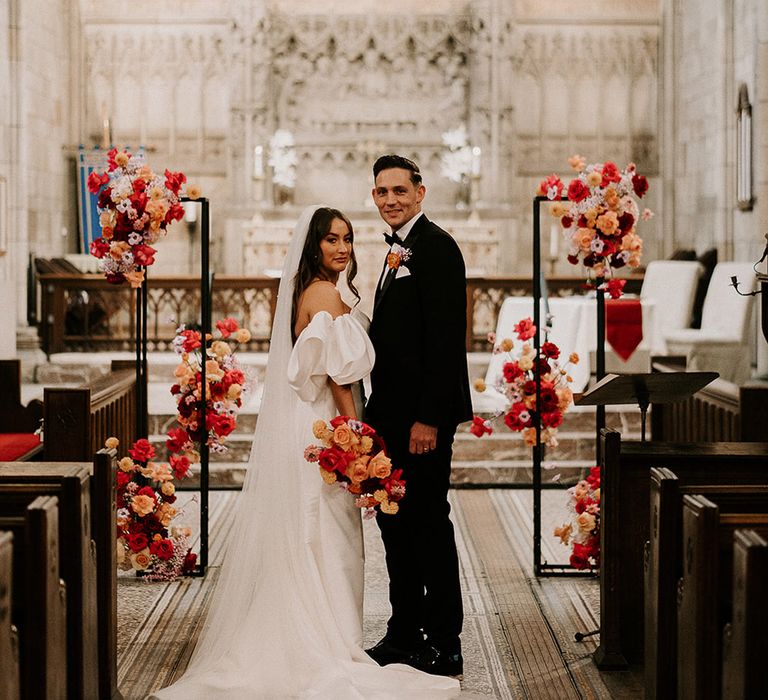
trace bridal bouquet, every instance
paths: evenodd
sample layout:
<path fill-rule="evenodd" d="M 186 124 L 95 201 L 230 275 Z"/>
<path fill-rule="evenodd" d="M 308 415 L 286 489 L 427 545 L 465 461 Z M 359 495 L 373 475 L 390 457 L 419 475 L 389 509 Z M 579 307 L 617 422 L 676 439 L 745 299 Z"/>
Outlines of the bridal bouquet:
<path fill-rule="evenodd" d="M 581 480 L 574 486 L 568 489 L 569 498 L 567 507 L 570 515 L 569 522 L 554 529 L 554 536 L 559 538 L 564 545 L 571 545 L 572 551 L 569 562 L 574 568 L 581 569 L 599 568 L 600 564 L 600 466 L 590 468 L 590 473 L 585 480 Z"/>
<path fill-rule="evenodd" d="M 654 214 L 647 208 L 641 214 L 635 197 L 642 198 L 648 190 L 648 180 L 637 172 L 634 162 L 621 171 L 613 161 L 587 165 L 582 157 L 575 154 L 568 162 L 577 173 L 566 188 L 558 176 L 553 174 L 542 180 L 537 193 L 555 201 L 550 208 L 550 214 L 560 220 L 570 247 L 567 259 L 572 265 L 580 262 L 590 270 L 590 275 L 599 278 L 609 277 L 612 270 L 624 267 L 635 268 L 640 265 L 643 241 L 635 232 L 638 219 L 648 220 Z M 600 289 L 618 298 L 624 285 L 624 280 L 612 280 Z M 567 201 L 559 201 L 565 189 Z"/>
<path fill-rule="evenodd" d="M 127 280 L 132 288 L 140 287 L 145 276 L 143 269 L 153 264 L 156 251 L 152 246 L 165 235 L 168 224 L 183 219 L 184 209 L 180 202 L 180 191 L 187 178 L 183 173 L 165 170 L 163 177 L 155 174 L 145 162 L 142 156 L 113 148 L 108 153 L 108 168 L 104 173 L 93 172 L 89 175 L 87 183 L 90 192 L 98 196 L 99 221 L 102 235 L 90 244 L 90 254 L 101 260 L 99 265 L 109 283 L 119 284 Z M 199 189 L 190 187 L 187 193 L 191 198 L 199 197 Z"/>
<path fill-rule="evenodd" d="M 303 453 L 307 462 L 319 464 L 320 473 L 326 484 L 336 484 L 355 496 L 355 505 L 364 510 L 364 518 L 373 517 L 377 511 L 388 514 L 396 514 L 399 509 L 398 501 L 405 495 L 405 481 L 401 479 L 402 469 L 393 470 L 391 462 L 386 453 L 383 441 L 373 429 L 365 423 L 343 416 L 332 418 L 330 424 L 318 419 L 313 425 L 313 434 L 322 444 L 310 444 Z"/>
<path fill-rule="evenodd" d="M 216 323 L 217 337 L 206 339 L 204 350 L 200 331 L 179 327 L 172 346 L 182 359 L 175 371 L 176 383 L 170 388 L 177 401 L 177 421 L 181 427 L 170 432 L 169 450 L 176 453 L 191 449 L 192 443 L 201 443 L 203 430 L 201 411 L 205 404 L 209 448 L 214 452 L 225 452 L 227 448 L 223 443 L 236 426 L 238 412 L 242 405 L 242 395 L 248 388 L 245 375 L 234 353 L 237 344 L 249 342 L 251 335 L 248 330 L 240 327 L 235 319 L 227 318 Z M 206 384 L 204 393 L 201 387 L 203 362 L 205 362 Z"/>
<path fill-rule="evenodd" d="M 541 442 L 552 447 L 557 445 L 556 433 L 563 420 L 563 414 L 572 402 L 572 393 L 568 385 L 572 380 L 567 371 L 567 364 L 577 364 L 579 360 L 577 353 L 572 353 L 566 363 L 560 364 L 560 350 L 556 344 L 547 341 L 542 344 L 538 358 L 535 349 L 529 341 L 538 331 L 529 317 L 514 325 L 518 340 L 523 342 L 518 352 L 514 340 L 506 338 L 494 346 L 494 353 L 507 353 L 508 360 L 503 366 L 503 376 L 497 389 L 507 397 L 510 407 L 504 412 L 504 421 L 509 430 L 521 432 L 526 444 L 532 446 L 536 444 L 536 422 L 540 423 Z M 492 421 L 503 414 L 499 413 L 493 418 L 487 420 L 475 415 L 470 431 L 478 437 L 492 433 Z M 540 405 L 536 404 L 536 375 L 540 376 Z M 484 380 L 477 380 L 474 388 L 482 393 L 486 388 Z"/>
<path fill-rule="evenodd" d="M 117 558 L 119 569 L 147 572 L 145 578 L 149 580 L 171 580 L 194 569 L 196 555 L 190 551 L 189 540 L 191 533 L 188 528 L 173 527 L 172 522 L 177 514 L 174 478 L 181 478 L 186 474 L 168 464 L 154 462 L 155 450 L 146 439 L 139 439 L 129 450 L 129 455 L 122 458 L 117 463 L 116 487 L 117 513 Z M 120 443 L 113 436 L 104 443 L 108 449 L 115 449 Z"/>

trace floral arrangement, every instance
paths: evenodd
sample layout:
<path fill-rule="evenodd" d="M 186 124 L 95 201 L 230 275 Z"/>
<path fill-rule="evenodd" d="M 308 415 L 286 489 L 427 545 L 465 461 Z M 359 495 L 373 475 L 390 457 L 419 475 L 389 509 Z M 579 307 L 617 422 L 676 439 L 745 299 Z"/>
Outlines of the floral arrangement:
<path fill-rule="evenodd" d="M 410 259 L 412 252 L 411 250 L 397 243 L 394 243 L 391 248 L 386 258 L 386 262 L 389 269 L 398 270 L 402 264 L 406 263 Z"/>
<path fill-rule="evenodd" d="M 491 334 L 488 339 L 494 343 L 494 353 L 507 353 L 509 359 L 503 366 L 503 376 L 497 389 L 507 397 L 510 407 L 504 412 L 504 422 L 510 430 L 521 432 L 526 444 L 533 447 L 536 443 L 536 424 L 539 420 L 541 442 L 552 447 L 557 445 L 556 433 L 563 420 L 563 414 L 572 403 L 573 395 L 568 385 L 572 380 L 567 371 L 567 364 L 577 364 L 579 360 L 577 353 L 570 354 L 567 363 L 559 364 L 560 350 L 556 344 L 547 341 L 542 344 L 538 358 L 535 349 L 529 341 L 536 335 L 537 329 L 531 318 L 525 318 L 516 324 L 514 328 L 518 339 L 522 344 L 515 359 L 512 353 L 516 346 L 512 339 L 506 338 L 496 344 L 495 334 Z M 491 419 L 484 419 L 476 415 L 469 430 L 478 437 L 493 433 L 493 420 L 503 414 L 499 413 Z M 536 401 L 536 376 L 540 375 L 540 407 Z M 475 381 L 475 390 L 482 392 L 486 390 L 485 382 L 480 379 Z"/>
<path fill-rule="evenodd" d="M 339 416 L 332 419 L 329 424 L 322 420 L 317 420 L 313 425 L 313 434 L 322 444 L 310 444 L 305 450 L 304 457 L 309 463 L 317 463 L 323 480 L 328 484 L 336 484 L 355 496 L 355 505 L 364 510 L 364 518 L 373 517 L 377 511 L 388 514 L 396 514 L 399 509 L 398 503 L 405 494 L 405 482 L 402 478 L 402 469 L 392 469 L 392 463 L 386 454 L 384 442 L 371 427 L 364 423 L 345 416 Z"/>
<path fill-rule="evenodd" d="M 171 393 L 176 397 L 179 427 L 170 431 L 171 440 L 169 446 L 171 452 L 178 453 L 191 450 L 194 443 L 200 444 L 203 436 L 201 413 L 203 405 L 203 394 L 201 390 L 202 364 L 205 360 L 206 385 L 205 398 L 206 426 L 209 432 L 208 443 L 210 450 L 216 452 L 226 452 L 225 439 L 236 427 L 238 411 L 241 407 L 243 394 L 248 388 L 245 373 L 241 368 L 234 353 L 237 344 L 248 342 L 252 336 L 248 330 L 240 327 L 235 319 L 227 318 L 216 323 L 217 338 L 207 338 L 203 361 L 203 345 L 200 331 L 179 327 L 172 344 L 181 361 L 175 371 L 176 382 L 171 388 Z M 185 458 L 174 455 L 178 459 Z"/>
<path fill-rule="evenodd" d="M 558 176 L 553 174 L 540 181 L 537 193 L 555 201 L 549 209 L 552 216 L 559 219 L 569 243 L 568 261 L 575 265 L 580 262 L 590 270 L 590 277 L 609 278 L 612 271 L 624 267 L 635 268 L 640 265 L 643 241 L 635 232 L 638 219 L 648 220 L 654 215 L 647 207 L 641 214 L 635 197 L 642 198 L 648 190 L 648 180 L 637 172 L 635 164 L 630 163 L 621 171 L 613 161 L 587 165 L 582 156 L 574 155 L 568 162 L 577 173 L 566 189 Z M 613 298 L 620 298 L 625 280 L 611 279 L 600 290 L 609 292 Z M 567 200 L 559 202 L 565 189 Z"/>
<path fill-rule="evenodd" d="M 189 540 L 191 533 L 188 528 L 173 527 L 172 522 L 177 514 L 174 478 L 182 479 L 188 472 L 182 465 L 152 462 L 156 451 L 146 439 L 140 439 L 128 450 L 129 454 L 118 461 L 116 478 L 117 484 L 117 561 L 120 569 L 146 572 L 145 579 L 150 580 L 171 580 L 194 569 L 197 556 L 190 551 Z M 116 449 L 120 442 L 112 436 L 104 443 L 108 449 Z"/>
<path fill-rule="evenodd" d="M 585 480 L 581 480 L 574 486 L 568 489 L 569 498 L 567 506 L 571 521 L 554 529 L 554 535 L 566 546 L 571 545 L 570 565 L 578 569 L 591 569 L 600 567 L 600 466 L 590 468 L 590 473 Z"/>
<path fill-rule="evenodd" d="M 127 280 L 132 288 L 140 287 L 144 279 L 143 269 L 153 264 L 156 251 L 152 246 L 165 235 L 168 224 L 183 219 L 184 209 L 180 202 L 180 191 L 187 178 L 183 173 L 165 170 L 163 177 L 156 175 L 145 162 L 141 154 L 133 154 L 113 148 L 107 153 L 108 169 L 102 173 L 94 171 L 89 175 L 87 183 L 90 192 L 98 196 L 97 204 L 100 216 L 101 236 L 90 244 L 90 253 L 101 261 L 99 265 L 109 283 L 119 284 Z M 192 199 L 200 196 L 199 188 L 189 187 L 187 193 Z"/>

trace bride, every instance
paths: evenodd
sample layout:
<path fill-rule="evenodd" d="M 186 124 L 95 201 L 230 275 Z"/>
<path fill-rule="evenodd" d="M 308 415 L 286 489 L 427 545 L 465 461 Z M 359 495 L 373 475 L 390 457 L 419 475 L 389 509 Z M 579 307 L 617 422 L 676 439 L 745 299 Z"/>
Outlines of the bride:
<path fill-rule="evenodd" d="M 207 620 L 185 674 L 174 684 L 150 696 L 159 700 L 282 698 L 353 699 L 448 698 L 460 695 L 457 680 L 425 674 L 405 665 L 378 666 L 362 649 L 363 548 L 361 515 L 348 492 L 325 485 L 315 467 L 303 459 L 304 448 L 313 441 L 312 424 L 317 418 L 328 420 L 335 415 L 361 416 L 360 396 L 352 390 L 371 369 L 375 355 L 364 328 L 365 316 L 345 305 L 335 285 L 343 271 L 347 273 L 348 286 L 359 299 L 353 283 L 356 270 L 351 223 L 341 212 L 323 206 L 305 209 L 295 228 L 283 269 L 274 321 L 263 395 L 246 480 L 238 500 L 235 524 Z"/>

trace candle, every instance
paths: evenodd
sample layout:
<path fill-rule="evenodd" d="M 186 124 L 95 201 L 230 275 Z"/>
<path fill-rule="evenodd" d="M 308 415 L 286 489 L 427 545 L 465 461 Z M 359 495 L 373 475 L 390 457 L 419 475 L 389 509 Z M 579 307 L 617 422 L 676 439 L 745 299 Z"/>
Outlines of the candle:
<path fill-rule="evenodd" d="M 477 146 L 472 148 L 472 153 L 471 174 L 477 177 L 480 173 L 481 157 L 481 148 Z"/>
<path fill-rule="evenodd" d="M 263 148 L 260 144 L 254 147 L 253 162 L 253 178 L 259 178 L 263 177 L 264 173 L 263 166 Z"/>
<path fill-rule="evenodd" d="M 110 126 L 110 122 L 106 103 L 102 101 L 101 108 L 101 124 L 102 128 L 101 147 L 107 149 L 111 147 Z"/>
<path fill-rule="evenodd" d="M 559 254 L 559 248 L 560 228 L 557 223 L 553 222 L 550 229 L 550 234 L 549 257 L 552 259 L 556 259 Z"/>

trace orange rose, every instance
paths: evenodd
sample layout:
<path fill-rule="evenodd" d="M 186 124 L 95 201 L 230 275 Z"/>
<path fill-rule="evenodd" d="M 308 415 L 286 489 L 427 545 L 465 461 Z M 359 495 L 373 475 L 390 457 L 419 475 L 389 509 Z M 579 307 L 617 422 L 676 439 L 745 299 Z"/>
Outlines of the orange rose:
<path fill-rule="evenodd" d="M 387 256 L 386 260 L 387 264 L 390 269 L 398 269 L 400 265 L 401 261 L 400 255 L 394 252 L 390 252 Z"/>
<path fill-rule="evenodd" d="M 359 484 L 367 478 L 368 478 L 368 463 L 371 459 L 365 455 L 351 461 L 347 467 L 346 472 L 347 477 L 351 480 L 353 484 Z"/>
<path fill-rule="evenodd" d="M 371 458 L 368 464 L 368 477 L 383 479 L 390 475 L 392 466 L 391 461 L 382 450 L 378 454 Z"/>
<path fill-rule="evenodd" d="M 356 442 L 354 433 L 350 428 L 347 423 L 342 423 L 335 428 L 333 432 L 333 440 L 342 450 L 349 451 L 354 443 Z"/>
<path fill-rule="evenodd" d="M 596 523 L 594 515 L 591 514 L 585 511 L 577 516 L 576 521 L 580 531 L 587 533 L 592 532 L 595 528 Z"/>

